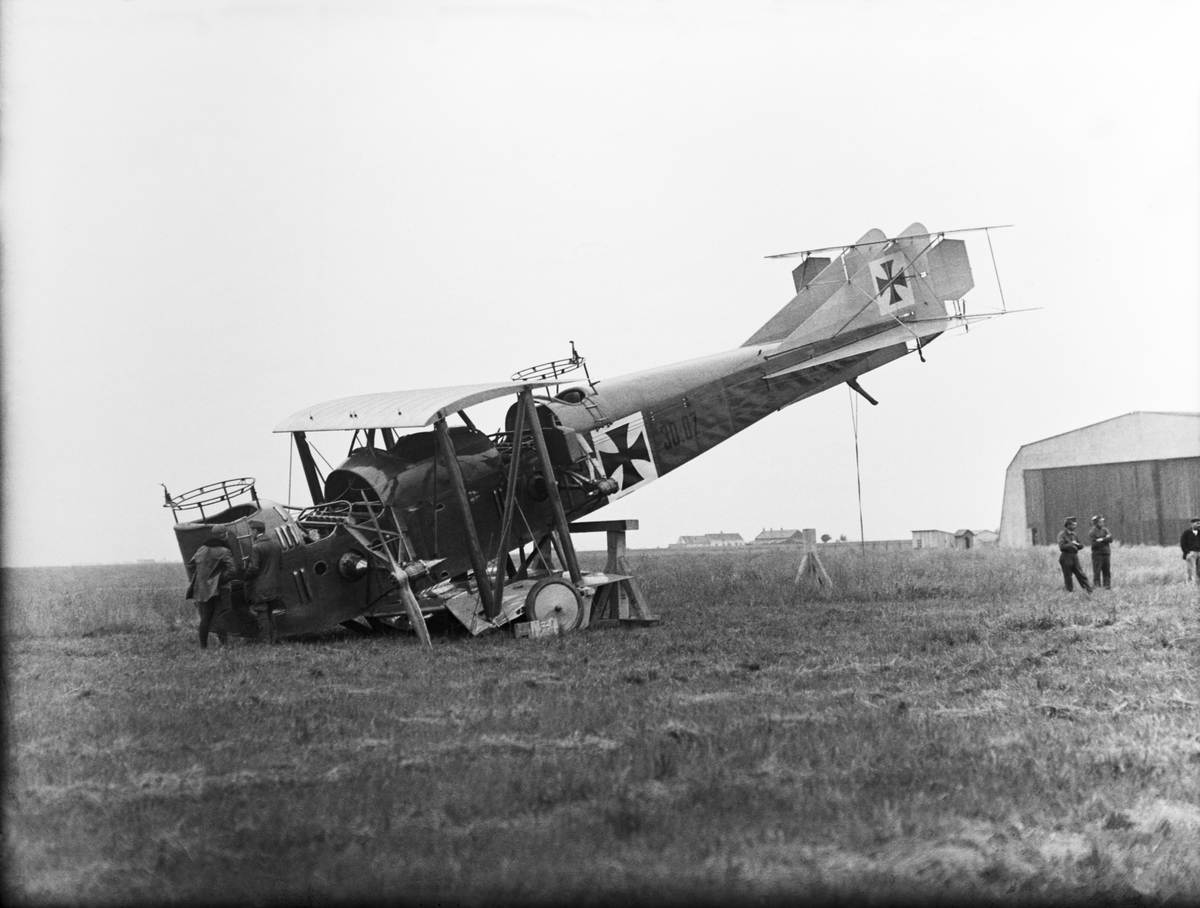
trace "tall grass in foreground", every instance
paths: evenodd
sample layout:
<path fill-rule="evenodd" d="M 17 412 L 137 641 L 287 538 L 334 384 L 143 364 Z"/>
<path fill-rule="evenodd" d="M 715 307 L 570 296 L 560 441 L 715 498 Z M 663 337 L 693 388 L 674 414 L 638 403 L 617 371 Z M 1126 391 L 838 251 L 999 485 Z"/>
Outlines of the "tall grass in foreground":
<path fill-rule="evenodd" d="M 831 592 L 793 586 L 798 552 L 631 553 L 630 561 L 663 626 L 649 630 L 585 632 L 541 642 L 440 633 L 428 652 L 406 636 L 362 640 L 335 633 L 282 644 L 197 652 L 180 580 L 130 567 L 130 592 L 161 584 L 161 597 L 81 600 L 66 596 L 92 575 L 9 574 L 5 835 L 8 893 L 35 902 L 122 903 L 406 898 L 468 903 L 684 899 L 712 904 L 761 898 L 1180 902 L 1200 899 L 1200 597 L 1183 583 L 1178 552 L 1125 547 L 1115 552 L 1113 592 L 1064 594 L 1054 554 L 1046 549 L 828 554 Z"/>

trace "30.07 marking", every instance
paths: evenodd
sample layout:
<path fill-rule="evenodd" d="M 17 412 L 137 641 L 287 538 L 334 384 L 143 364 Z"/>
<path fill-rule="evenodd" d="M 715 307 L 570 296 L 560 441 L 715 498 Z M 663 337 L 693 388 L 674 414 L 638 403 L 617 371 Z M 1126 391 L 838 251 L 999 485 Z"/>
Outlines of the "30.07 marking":
<path fill-rule="evenodd" d="M 659 423 L 659 429 L 663 444 L 663 450 L 668 451 L 687 441 L 694 439 L 696 434 L 697 418 L 695 414 L 686 414 L 678 420 L 665 420 Z"/>

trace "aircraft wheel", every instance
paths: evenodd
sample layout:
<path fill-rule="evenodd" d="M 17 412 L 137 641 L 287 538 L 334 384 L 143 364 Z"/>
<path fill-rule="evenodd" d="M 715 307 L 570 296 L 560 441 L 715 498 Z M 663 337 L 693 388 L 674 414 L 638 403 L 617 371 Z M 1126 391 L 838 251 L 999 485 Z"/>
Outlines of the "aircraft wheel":
<path fill-rule="evenodd" d="M 576 629 L 581 625 L 583 614 L 583 606 L 580 594 L 570 582 L 560 577 L 548 577 L 540 580 L 531 588 L 526 598 L 525 611 L 530 620 L 542 620 L 551 617 L 557 622 L 562 632 Z"/>

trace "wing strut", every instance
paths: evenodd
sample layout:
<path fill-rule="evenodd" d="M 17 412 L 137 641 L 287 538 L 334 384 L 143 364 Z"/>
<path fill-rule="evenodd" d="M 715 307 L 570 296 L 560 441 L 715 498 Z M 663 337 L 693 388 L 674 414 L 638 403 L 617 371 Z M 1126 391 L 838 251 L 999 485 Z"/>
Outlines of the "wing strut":
<path fill-rule="evenodd" d="M 320 505 L 324 502 L 319 475 L 310 449 L 303 431 L 292 432 L 296 449 L 299 454 L 312 500 L 314 505 Z"/>
<path fill-rule="evenodd" d="M 461 471 L 445 419 L 443 416 L 436 421 L 435 426 L 437 437 L 446 460 L 448 472 L 456 503 L 463 522 L 468 550 L 479 594 L 484 607 L 485 615 L 495 615 L 496 607 L 492 600 L 493 590 L 487 579 L 487 561 L 480 544 L 475 524 Z"/>
<path fill-rule="evenodd" d="M 505 580 L 505 557 L 509 550 L 510 531 L 515 509 L 515 501 L 520 470 L 521 448 L 523 440 L 527 408 L 527 398 L 523 392 L 518 398 L 518 402 L 511 439 L 511 455 L 500 535 L 500 542 L 496 560 L 496 576 L 493 597 L 494 606 L 497 610 L 502 606 Z M 485 611 L 485 616 L 489 621 L 494 619 L 497 615 Z M 536 413 L 532 419 L 537 420 Z"/>
<path fill-rule="evenodd" d="M 582 578 L 568 524 L 562 504 L 552 463 L 539 419 L 535 410 L 531 387 L 526 386 L 521 393 L 527 411 L 530 415 L 529 424 L 545 479 L 548 492 L 553 511 L 555 525 L 566 567 L 568 568 L 573 583 L 578 589 L 582 584 Z"/>

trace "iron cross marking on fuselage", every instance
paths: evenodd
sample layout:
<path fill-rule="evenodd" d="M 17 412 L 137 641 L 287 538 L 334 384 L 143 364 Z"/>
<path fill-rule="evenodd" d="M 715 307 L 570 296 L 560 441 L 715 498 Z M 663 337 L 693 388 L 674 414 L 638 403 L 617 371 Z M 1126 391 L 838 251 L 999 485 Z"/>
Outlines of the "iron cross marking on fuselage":
<path fill-rule="evenodd" d="M 898 290 L 897 285 L 907 288 L 907 279 L 902 270 L 893 276 L 894 260 L 886 260 L 879 264 L 884 272 L 885 277 L 876 277 L 877 287 L 877 292 L 881 294 L 890 289 L 891 297 L 888 301 L 888 305 L 894 305 L 902 301 L 902 297 Z"/>
<path fill-rule="evenodd" d="M 639 434 L 631 446 L 628 437 L 628 424 L 611 429 L 607 434 L 617 448 L 617 452 L 599 451 L 605 475 L 613 478 L 616 469 L 623 468 L 621 487 L 623 489 L 642 481 L 644 477 L 639 473 L 634 465 L 634 461 L 651 461 L 644 434 Z"/>

